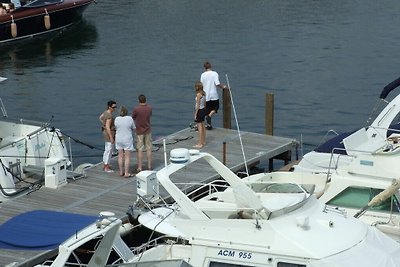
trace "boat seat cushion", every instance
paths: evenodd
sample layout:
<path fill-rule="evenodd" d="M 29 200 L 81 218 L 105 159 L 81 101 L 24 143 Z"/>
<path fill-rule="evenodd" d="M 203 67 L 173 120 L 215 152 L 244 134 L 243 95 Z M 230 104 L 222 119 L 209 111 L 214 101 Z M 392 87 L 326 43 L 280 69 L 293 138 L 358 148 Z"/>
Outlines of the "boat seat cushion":
<path fill-rule="evenodd" d="M 96 221 L 98 217 L 76 214 L 52 211 L 40 210 L 35 210 L 18 215 L 12 218 L 0 226 L 0 249 L 42 250 L 53 249 L 59 246 L 64 241 L 72 235 L 83 228 Z"/>

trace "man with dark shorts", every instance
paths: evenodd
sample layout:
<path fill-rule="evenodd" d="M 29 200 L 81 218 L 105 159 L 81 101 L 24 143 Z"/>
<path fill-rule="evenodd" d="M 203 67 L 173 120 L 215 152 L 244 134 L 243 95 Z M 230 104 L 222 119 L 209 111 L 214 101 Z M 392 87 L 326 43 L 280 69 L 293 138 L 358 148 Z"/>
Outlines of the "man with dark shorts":
<path fill-rule="evenodd" d="M 224 89 L 228 87 L 220 83 L 218 73 L 212 70 L 210 62 L 205 62 L 204 67 L 205 71 L 201 75 L 200 80 L 203 85 L 204 89 L 206 93 L 206 129 L 210 130 L 213 128 L 211 122 L 211 118 L 214 114 L 218 112 L 219 106 L 219 98 L 217 90 L 217 87 Z"/>

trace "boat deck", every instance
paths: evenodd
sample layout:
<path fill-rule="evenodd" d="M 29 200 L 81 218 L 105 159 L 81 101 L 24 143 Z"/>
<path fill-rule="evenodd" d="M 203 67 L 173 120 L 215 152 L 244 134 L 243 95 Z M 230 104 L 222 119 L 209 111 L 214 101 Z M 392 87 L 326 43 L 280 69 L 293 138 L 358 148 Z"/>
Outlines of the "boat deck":
<path fill-rule="evenodd" d="M 110 173 L 102 172 L 102 162 L 85 170 L 85 177 L 78 179 L 70 179 L 68 184 L 56 189 L 41 187 L 35 191 L 11 201 L 0 203 L 0 224 L 17 215 L 29 211 L 41 209 L 97 216 L 102 211 L 112 211 L 120 218 L 124 217 L 129 207 L 136 199 L 136 177 L 128 178 L 119 177 L 118 172 Z M 244 148 L 245 156 L 248 166 L 255 165 L 264 160 L 270 160 L 278 157 L 290 161 L 293 150 L 297 147 L 297 142 L 292 139 L 248 132 L 241 132 L 242 141 Z M 226 165 L 236 172 L 244 169 L 244 160 L 237 131 L 221 128 L 217 128 L 207 132 L 207 145 L 201 150 L 211 154 L 221 161 L 225 158 Z M 33 266 L 38 259 L 45 257 L 50 252 L 34 250 L 33 251 L 0 249 L 0 266 Z M 191 148 L 197 141 L 198 133 L 187 128 L 165 137 L 168 156 L 170 151 L 175 148 Z M 212 172 L 210 167 L 205 163 L 203 168 L 186 172 L 182 177 L 174 177 L 174 182 L 204 182 L 218 178 L 217 174 Z M 165 164 L 162 139 L 158 142 L 154 142 L 153 162 L 154 170 L 160 170 Z M 132 162 L 132 170 L 136 169 L 136 153 L 133 153 Z M 112 160 L 112 166 L 117 170 L 117 159 L 115 156 Z M 225 141 L 226 156 L 223 155 Z M 164 197 L 162 191 L 160 196 Z"/>

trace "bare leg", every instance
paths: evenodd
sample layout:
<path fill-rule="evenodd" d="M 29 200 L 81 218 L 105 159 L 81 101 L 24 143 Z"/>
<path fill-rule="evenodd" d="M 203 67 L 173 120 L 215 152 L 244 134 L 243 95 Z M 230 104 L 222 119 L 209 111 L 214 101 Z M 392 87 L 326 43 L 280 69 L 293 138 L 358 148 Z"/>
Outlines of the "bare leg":
<path fill-rule="evenodd" d="M 140 171 L 142 170 L 142 154 L 143 154 L 141 150 L 138 150 L 137 159 L 138 159 L 137 170 Z"/>
<path fill-rule="evenodd" d="M 152 150 L 150 149 L 146 149 L 147 156 L 148 166 L 148 170 L 151 170 L 152 168 Z"/>
<path fill-rule="evenodd" d="M 203 130 L 201 126 L 203 124 L 200 122 L 198 123 L 197 124 L 199 138 L 199 142 L 198 140 L 197 146 L 201 146 L 203 142 L 202 139 L 203 134 Z"/>
<path fill-rule="evenodd" d="M 200 143 L 203 147 L 206 143 L 206 133 L 205 124 L 203 121 L 201 124 L 200 122 L 200 127 L 198 128 L 200 135 Z"/>
<path fill-rule="evenodd" d="M 122 150 L 118 150 L 118 158 L 119 174 L 121 176 L 123 176 L 124 172 L 123 174 L 123 165 L 124 155 L 124 151 Z"/>
<path fill-rule="evenodd" d="M 125 167 L 124 165 L 125 169 L 125 176 L 128 176 L 130 173 L 129 169 L 130 169 L 131 152 L 132 151 L 127 150 L 125 152 Z"/>

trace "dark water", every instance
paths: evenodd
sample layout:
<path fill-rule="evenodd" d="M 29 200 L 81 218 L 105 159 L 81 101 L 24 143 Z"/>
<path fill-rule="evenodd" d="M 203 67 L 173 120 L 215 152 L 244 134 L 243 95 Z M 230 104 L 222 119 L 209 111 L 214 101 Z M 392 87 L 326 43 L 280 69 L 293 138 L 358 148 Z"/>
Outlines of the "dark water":
<path fill-rule="evenodd" d="M 10 116 L 48 121 L 53 116 L 53 124 L 69 135 L 100 149 L 90 149 L 73 142 L 73 154 L 78 162 L 100 162 L 103 144 L 98 121 L 99 114 L 104 110 L 107 100 L 113 99 L 131 109 L 137 102 L 137 94 L 145 93 L 154 109 L 153 122 L 153 135 L 158 138 L 187 127 L 192 118 L 194 93 L 193 86 L 203 70 L 202 63 L 208 59 L 220 76 L 221 82 L 225 83 L 228 75 L 241 130 L 264 133 L 265 93 L 275 93 L 275 135 L 301 139 L 306 143 L 316 144 L 329 129 L 344 131 L 363 126 L 383 87 L 400 75 L 400 31 L 399 0 L 377 1 L 371 0 L 303 1 L 293 0 L 249 1 L 228 0 L 224 1 L 141 1 L 125 0 L 113 1 L 99 0 L 97 5 L 91 5 L 84 14 L 84 20 L 75 27 L 55 36 L 0 48 L 0 75 L 9 79 L 0 85 L 0 94 Z M 216 126 L 221 126 L 221 114 L 215 120 Z"/>

